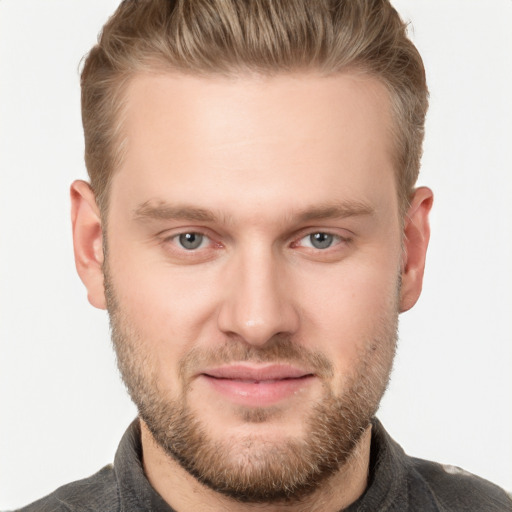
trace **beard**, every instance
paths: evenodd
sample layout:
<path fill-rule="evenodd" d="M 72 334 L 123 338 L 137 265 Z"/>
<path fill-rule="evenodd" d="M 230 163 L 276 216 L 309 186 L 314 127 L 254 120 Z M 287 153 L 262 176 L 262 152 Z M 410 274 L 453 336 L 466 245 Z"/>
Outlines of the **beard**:
<path fill-rule="evenodd" d="M 312 494 L 330 477 L 342 470 L 369 426 L 387 386 L 396 348 L 398 317 L 398 296 L 390 302 L 388 310 L 375 323 L 374 336 L 363 343 L 355 366 L 343 382 L 342 389 L 332 389 L 328 381 L 334 374 L 333 363 L 322 354 L 305 348 L 290 336 L 275 336 L 262 347 L 251 346 L 240 339 L 230 339 L 223 345 L 208 350 L 194 348 L 177 363 L 182 390 L 173 396 L 161 389 L 157 374 L 157 354 L 151 353 L 148 340 L 144 340 L 118 301 L 107 269 L 105 265 L 105 286 L 113 343 L 121 376 L 132 399 L 157 444 L 186 471 L 207 487 L 240 502 L 259 503 L 296 502 Z M 189 393 L 192 377 L 197 368 L 234 363 L 243 361 L 262 363 L 296 363 L 312 369 L 322 381 L 322 395 L 304 419 L 304 433 L 300 438 L 278 439 L 260 438 L 256 435 L 226 435 L 221 439 L 213 438 L 206 423 L 199 418 L 189 400 Z M 240 417 L 247 423 L 264 423 L 279 415 L 277 407 L 240 408 Z"/>

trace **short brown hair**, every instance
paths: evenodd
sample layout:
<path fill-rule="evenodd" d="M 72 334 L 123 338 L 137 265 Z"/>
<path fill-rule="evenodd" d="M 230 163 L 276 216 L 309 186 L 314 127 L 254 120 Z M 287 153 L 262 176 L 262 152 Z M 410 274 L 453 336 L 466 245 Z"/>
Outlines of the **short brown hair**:
<path fill-rule="evenodd" d="M 399 200 L 403 212 L 418 176 L 424 132 L 424 122 L 428 104 L 428 93 L 422 60 L 417 50 L 407 36 L 406 26 L 388 0 L 124 0 L 103 28 L 98 41 L 86 58 L 81 77 L 82 97 L 82 115 L 85 138 L 85 161 L 97 202 L 103 213 L 107 207 L 110 178 L 122 159 L 121 117 L 123 92 L 127 83 L 139 70 L 160 68 L 195 74 L 233 74 L 247 71 L 269 74 L 307 70 L 316 70 L 327 75 L 355 68 L 376 77 L 386 86 L 390 94 L 394 124 L 395 162 Z"/>

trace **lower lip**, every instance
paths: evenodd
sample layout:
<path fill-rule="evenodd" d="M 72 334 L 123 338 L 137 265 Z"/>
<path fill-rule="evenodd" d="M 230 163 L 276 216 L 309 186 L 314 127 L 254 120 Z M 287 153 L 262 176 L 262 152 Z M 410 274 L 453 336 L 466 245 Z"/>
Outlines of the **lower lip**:
<path fill-rule="evenodd" d="M 207 381 L 210 386 L 218 393 L 227 397 L 234 403 L 251 407 L 259 407 L 272 405 L 291 397 L 297 394 L 312 383 L 314 376 L 310 375 L 298 378 L 262 381 L 247 381 L 234 379 L 216 378 L 206 375 L 202 375 L 201 378 Z"/>

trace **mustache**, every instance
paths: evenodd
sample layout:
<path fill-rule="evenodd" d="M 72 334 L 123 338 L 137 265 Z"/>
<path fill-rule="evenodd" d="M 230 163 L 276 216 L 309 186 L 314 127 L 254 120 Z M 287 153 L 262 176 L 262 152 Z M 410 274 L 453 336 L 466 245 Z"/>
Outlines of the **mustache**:
<path fill-rule="evenodd" d="M 308 349 L 292 340 L 290 336 L 276 335 L 269 340 L 265 345 L 257 347 L 248 344 L 241 339 L 232 339 L 219 346 L 205 348 L 195 347 L 182 358 L 179 363 L 179 375 L 185 382 L 203 368 L 243 362 L 262 363 L 274 363 L 289 364 L 299 366 L 321 377 L 328 378 L 334 376 L 334 367 L 331 361 L 322 353 Z"/>

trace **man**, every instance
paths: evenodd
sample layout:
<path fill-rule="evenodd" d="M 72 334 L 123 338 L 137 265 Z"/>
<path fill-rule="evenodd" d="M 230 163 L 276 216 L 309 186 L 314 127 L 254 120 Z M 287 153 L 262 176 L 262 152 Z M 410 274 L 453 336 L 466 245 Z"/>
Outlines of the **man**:
<path fill-rule="evenodd" d="M 342 510 L 511 510 L 511 503 L 504 492 L 486 481 L 405 456 L 374 416 L 388 380 L 395 349 L 398 314 L 411 308 L 419 297 L 429 233 L 428 216 L 433 197 L 429 188 L 414 188 L 419 167 L 427 93 L 421 58 L 405 35 L 405 27 L 387 2 L 172 2 L 152 0 L 123 2 L 87 59 L 81 79 L 87 166 L 92 183 L 76 182 L 72 185 L 73 225 L 76 265 L 93 305 L 109 311 L 119 367 L 139 415 L 122 440 L 114 464 L 89 479 L 66 486 L 24 510 Z"/>

